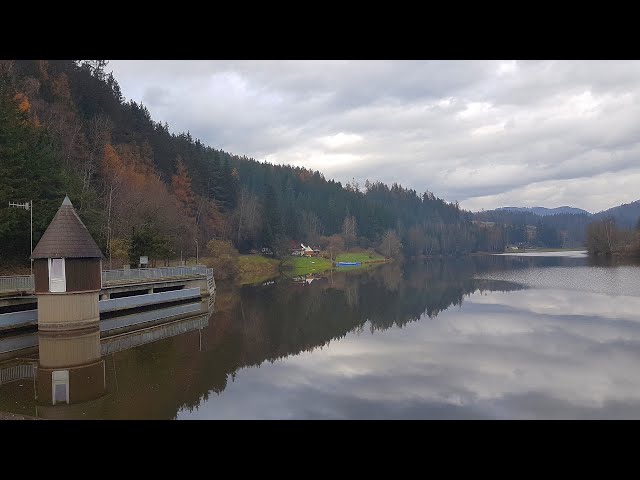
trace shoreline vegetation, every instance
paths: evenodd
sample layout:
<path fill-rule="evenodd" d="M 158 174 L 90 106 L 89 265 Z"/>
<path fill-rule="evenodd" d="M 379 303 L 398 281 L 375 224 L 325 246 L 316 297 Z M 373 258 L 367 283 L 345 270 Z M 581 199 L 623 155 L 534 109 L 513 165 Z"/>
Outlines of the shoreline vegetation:
<path fill-rule="evenodd" d="M 573 247 L 571 248 L 532 248 L 512 250 L 506 250 L 500 253 L 525 253 L 546 252 L 560 252 L 583 251 L 587 251 L 587 247 Z"/>
<path fill-rule="evenodd" d="M 238 257 L 239 267 L 238 275 L 236 278 L 234 284 L 239 285 L 254 284 L 263 282 L 278 277 L 280 274 L 279 267 L 280 263 L 278 260 L 270 258 L 258 254 L 250 255 L 242 255 Z"/>
<path fill-rule="evenodd" d="M 335 262 L 361 262 L 360 266 L 349 267 L 349 270 L 366 268 L 391 261 L 376 253 L 367 251 L 368 252 L 346 252 L 338 254 L 334 260 L 322 256 L 308 257 L 287 256 L 280 260 L 269 258 L 258 254 L 239 255 L 239 274 L 235 281 L 236 285 L 243 285 L 254 284 L 280 277 L 288 278 L 305 275 L 323 273 L 335 267 Z"/>
<path fill-rule="evenodd" d="M 601 220 L 593 222 L 588 225 L 586 235 L 586 245 L 589 255 L 593 257 L 619 257 L 640 258 L 640 218 L 634 229 L 620 228 L 613 217 Z"/>
<path fill-rule="evenodd" d="M 199 262 L 213 269 L 217 283 L 223 283 L 237 286 L 261 283 L 273 279 L 281 277 L 288 278 L 312 274 L 319 274 L 334 268 L 337 262 L 361 262 L 359 267 L 347 267 L 351 270 L 357 268 L 367 268 L 374 265 L 388 262 L 390 259 L 372 250 L 354 249 L 337 253 L 336 258 L 332 260 L 331 251 L 322 250 L 319 255 L 311 256 L 304 256 L 282 255 L 278 256 L 254 252 L 247 254 L 240 254 L 228 240 L 211 240 L 207 245 L 207 256 L 201 257 Z"/>

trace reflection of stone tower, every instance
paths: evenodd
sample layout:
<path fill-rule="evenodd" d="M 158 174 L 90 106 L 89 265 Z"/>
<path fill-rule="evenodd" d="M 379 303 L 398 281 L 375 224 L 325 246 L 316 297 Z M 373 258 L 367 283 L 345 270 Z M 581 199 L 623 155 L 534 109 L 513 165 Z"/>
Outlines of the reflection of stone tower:
<path fill-rule="evenodd" d="M 99 308 L 98 297 L 101 286 L 101 271 L 102 253 L 78 216 L 69 198 L 65 197 L 64 201 L 33 252 L 35 289 L 38 300 L 38 330 L 49 331 L 70 330 L 95 325 L 99 322 Z"/>
<path fill-rule="evenodd" d="M 37 393 L 38 403 L 45 405 L 76 404 L 100 398 L 106 392 L 105 365 L 101 357 L 100 331 L 98 325 L 88 329 L 65 332 L 39 332 L 39 363 L 37 371 Z"/>

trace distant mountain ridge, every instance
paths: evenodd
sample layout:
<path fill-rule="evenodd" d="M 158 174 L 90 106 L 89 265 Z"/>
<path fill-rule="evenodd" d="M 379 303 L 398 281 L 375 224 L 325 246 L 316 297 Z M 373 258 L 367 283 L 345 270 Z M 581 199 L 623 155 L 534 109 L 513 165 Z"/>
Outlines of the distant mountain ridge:
<path fill-rule="evenodd" d="M 561 214 L 583 214 L 594 218 L 591 221 L 598 219 L 610 218 L 614 218 L 620 227 L 626 228 L 630 228 L 636 225 L 640 217 L 640 199 L 633 202 L 613 207 L 596 213 L 592 213 L 580 208 L 566 206 L 562 206 L 554 208 L 538 207 L 514 207 L 510 206 L 497 208 L 493 211 L 528 213 L 544 217 L 547 216 Z"/>
<path fill-rule="evenodd" d="M 592 213 L 582 209 L 568 206 L 561 206 L 556 208 L 536 207 L 499 207 L 494 210 L 502 210 L 523 212 L 527 212 L 535 214 L 541 216 L 553 215 L 558 214 L 580 214 L 593 215 Z"/>
<path fill-rule="evenodd" d="M 640 218 L 640 200 L 636 200 L 636 201 L 611 208 L 594 214 L 594 217 L 599 219 L 613 217 L 619 226 L 625 228 L 631 228 L 636 225 Z"/>

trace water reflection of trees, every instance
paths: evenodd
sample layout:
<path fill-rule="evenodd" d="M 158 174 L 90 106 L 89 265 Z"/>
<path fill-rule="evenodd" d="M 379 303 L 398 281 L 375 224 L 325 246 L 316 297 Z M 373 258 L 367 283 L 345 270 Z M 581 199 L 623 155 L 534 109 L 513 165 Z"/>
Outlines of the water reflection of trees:
<path fill-rule="evenodd" d="M 607 257 L 609 256 L 589 256 L 588 259 L 588 265 L 598 267 L 607 267 L 630 266 L 636 266 L 640 264 L 640 260 L 636 258 L 617 256 Z"/>
<path fill-rule="evenodd" d="M 327 282 L 317 282 L 302 289 L 292 288 L 287 281 L 266 287 L 251 287 L 218 295 L 215 314 L 206 333 L 207 350 L 200 366 L 206 374 L 202 379 L 202 397 L 185 400 L 180 407 L 194 408 L 212 392 L 221 393 L 227 386 L 227 381 L 233 381 L 236 371 L 245 367 L 258 367 L 266 361 L 272 362 L 285 357 L 328 345 L 332 341 L 342 338 L 352 331 L 361 331 L 367 328 L 374 331 L 402 326 L 425 317 L 433 319 L 441 312 L 452 306 L 461 305 L 465 297 L 476 291 L 494 290 L 507 291 L 524 288 L 508 282 L 474 279 L 475 275 L 505 268 L 512 261 L 493 257 L 458 260 L 435 260 L 417 265 L 404 265 L 392 264 L 356 273 L 333 273 Z"/>
<path fill-rule="evenodd" d="M 462 304 L 465 297 L 479 290 L 510 290 L 523 288 L 510 283 L 473 279 L 479 275 L 506 268 L 526 268 L 526 263 L 493 257 L 481 257 L 461 260 L 434 260 L 421 264 L 391 264 L 358 272 L 335 272 L 324 281 L 313 283 L 301 288 L 289 281 L 263 287 L 250 287 L 217 293 L 215 309 L 207 328 L 107 356 L 105 363 L 109 395 L 96 412 L 84 418 L 173 418 L 181 408 L 193 409 L 211 396 L 223 392 L 234 379 L 236 372 L 246 367 L 258 367 L 262 364 L 325 346 L 353 331 L 370 330 L 374 332 L 404 325 L 417 320 L 429 321 L 448 308 Z"/>

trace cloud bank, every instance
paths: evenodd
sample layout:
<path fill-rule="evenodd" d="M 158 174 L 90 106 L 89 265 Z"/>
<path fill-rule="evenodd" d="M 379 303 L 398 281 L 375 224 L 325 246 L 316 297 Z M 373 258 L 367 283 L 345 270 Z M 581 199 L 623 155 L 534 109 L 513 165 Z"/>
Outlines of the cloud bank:
<path fill-rule="evenodd" d="M 639 199 L 636 186 L 640 183 L 640 65 L 638 61 L 177 61 L 150 61 L 114 60 L 109 63 L 125 97 L 145 104 L 156 121 L 168 122 L 173 132 L 187 131 L 210 146 L 263 161 L 303 166 L 345 183 L 353 178 L 362 185 L 366 179 L 400 183 L 421 192 L 428 190 L 449 201 L 458 200 L 463 208 L 477 210 L 509 205 L 554 207 L 568 204 L 594 212 Z"/>

